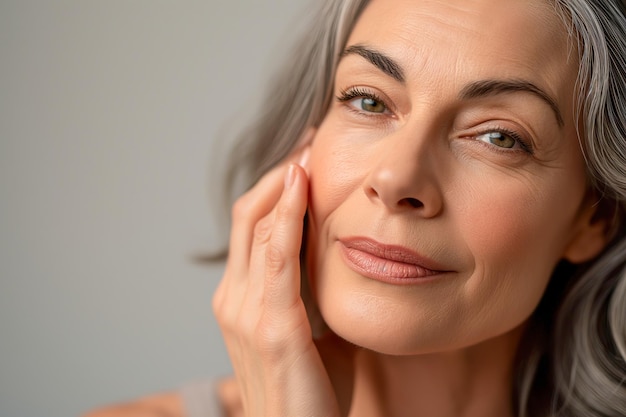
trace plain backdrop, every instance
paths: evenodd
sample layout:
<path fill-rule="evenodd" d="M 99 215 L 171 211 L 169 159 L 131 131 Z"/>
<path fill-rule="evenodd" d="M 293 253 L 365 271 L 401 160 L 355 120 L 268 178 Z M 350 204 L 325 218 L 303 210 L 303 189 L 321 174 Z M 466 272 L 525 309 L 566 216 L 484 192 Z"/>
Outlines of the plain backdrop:
<path fill-rule="evenodd" d="M 222 272 L 222 266 L 200 267 L 189 260 L 194 254 L 220 246 L 220 223 L 209 209 L 221 199 L 207 187 L 213 180 L 211 164 L 224 158 L 214 154 L 212 144 L 231 138 L 223 132 L 236 132 L 266 100 L 272 100 L 265 83 L 280 57 L 286 53 L 311 3 L 306 0 L 167 1 L 163 0 L 0 0 L 0 416 L 5 417 L 75 417 L 94 407 L 176 388 L 187 381 L 230 373 L 227 355 L 210 307 L 211 296 Z"/>

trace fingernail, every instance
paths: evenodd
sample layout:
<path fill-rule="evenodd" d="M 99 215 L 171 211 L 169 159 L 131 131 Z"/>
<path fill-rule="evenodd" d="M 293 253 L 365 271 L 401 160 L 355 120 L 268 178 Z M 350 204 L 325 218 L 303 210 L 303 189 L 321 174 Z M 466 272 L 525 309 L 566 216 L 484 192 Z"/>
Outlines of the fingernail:
<path fill-rule="evenodd" d="M 294 164 L 290 164 L 288 168 L 287 172 L 285 176 L 285 188 L 289 188 L 290 187 L 294 184 L 296 175 L 296 168 Z"/>

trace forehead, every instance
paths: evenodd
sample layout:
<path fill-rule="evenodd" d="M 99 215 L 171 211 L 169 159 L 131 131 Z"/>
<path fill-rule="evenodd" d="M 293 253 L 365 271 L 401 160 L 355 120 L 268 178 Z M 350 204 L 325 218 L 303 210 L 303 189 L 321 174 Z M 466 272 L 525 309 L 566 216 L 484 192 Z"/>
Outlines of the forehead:
<path fill-rule="evenodd" d="M 413 77 L 423 80 L 425 76 L 437 74 L 451 76 L 450 81 L 468 82 L 464 78 L 518 78 L 527 79 L 542 85 L 557 97 L 567 100 L 572 93 L 577 71 L 576 55 L 568 38 L 568 32 L 553 3 L 548 0 L 372 0 L 357 22 L 347 45 L 363 44 L 380 49 L 401 64 L 407 75 L 407 82 Z"/>

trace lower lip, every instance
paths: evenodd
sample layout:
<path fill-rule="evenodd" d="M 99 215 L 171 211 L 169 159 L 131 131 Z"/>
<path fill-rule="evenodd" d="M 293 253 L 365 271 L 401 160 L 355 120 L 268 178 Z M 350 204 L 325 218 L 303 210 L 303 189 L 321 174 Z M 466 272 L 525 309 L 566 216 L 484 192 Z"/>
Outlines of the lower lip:
<path fill-rule="evenodd" d="M 351 269 L 361 275 L 370 278 L 387 283 L 398 285 L 410 285 L 430 281 L 443 273 L 443 271 L 436 271 L 427 269 L 417 265 L 381 258 L 370 253 L 353 248 L 347 247 L 340 243 L 341 251 L 344 260 Z"/>

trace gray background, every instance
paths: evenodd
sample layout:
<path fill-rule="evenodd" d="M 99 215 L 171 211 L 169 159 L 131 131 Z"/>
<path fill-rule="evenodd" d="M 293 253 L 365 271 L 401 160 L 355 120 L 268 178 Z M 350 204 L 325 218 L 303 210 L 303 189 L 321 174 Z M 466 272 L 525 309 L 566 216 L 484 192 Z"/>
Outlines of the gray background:
<path fill-rule="evenodd" d="M 253 111 L 272 96 L 262 94 L 264 82 L 300 27 L 299 21 L 306 15 L 308 0 L 218 1 L 112 0 L 88 1 L 0 0 L 0 417 L 49 417 L 76 416 L 94 407 L 176 387 L 189 380 L 228 373 L 231 367 L 211 311 L 210 299 L 221 273 L 221 266 L 199 267 L 188 260 L 195 253 L 217 247 L 219 223 L 208 209 L 221 198 L 207 191 L 211 175 L 212 141 L 222 141 L 243 125 Z"/>

